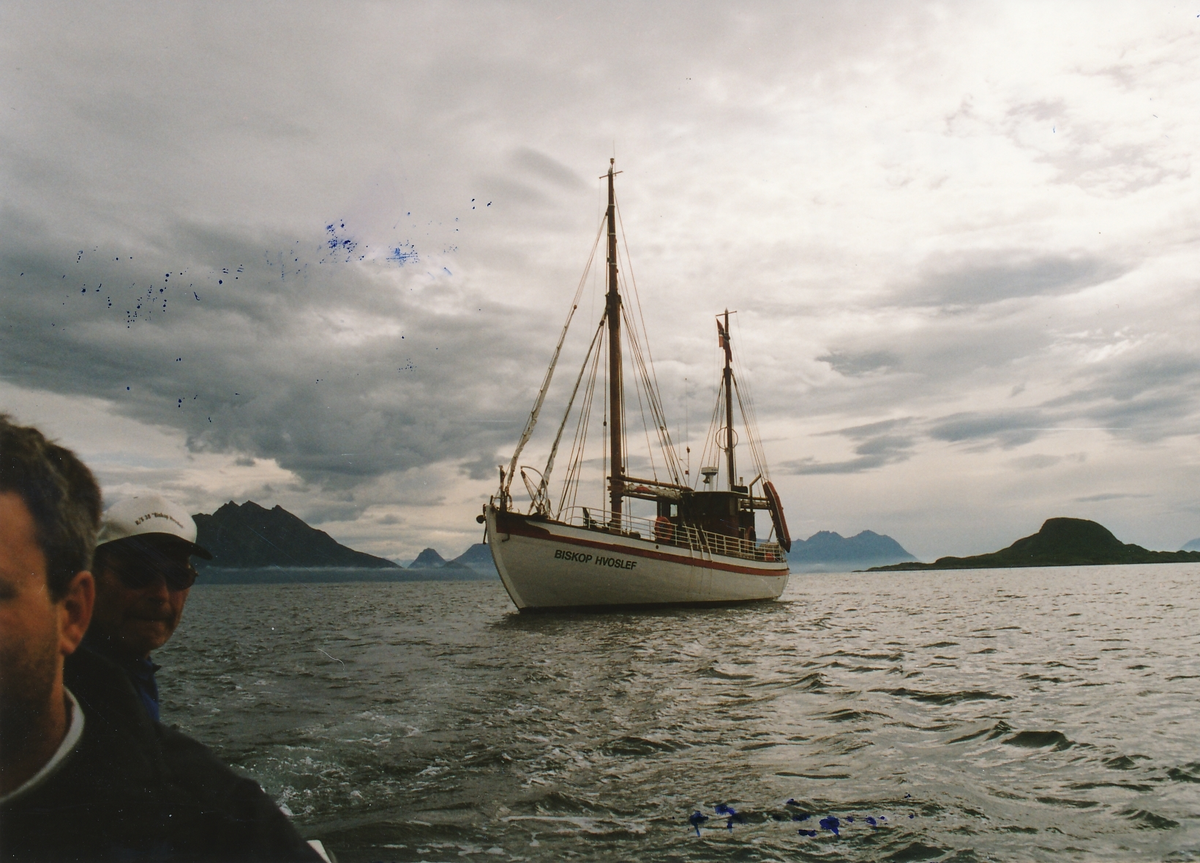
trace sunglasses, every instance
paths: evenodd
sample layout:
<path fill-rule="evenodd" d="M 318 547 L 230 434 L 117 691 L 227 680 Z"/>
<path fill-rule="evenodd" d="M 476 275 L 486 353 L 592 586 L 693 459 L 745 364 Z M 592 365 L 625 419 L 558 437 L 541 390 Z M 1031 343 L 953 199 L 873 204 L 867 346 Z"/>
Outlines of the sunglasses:
<path fill-rule="evenodd" d="M 168 589 L 172 591 L 180 591 L 188 589 L 195 583 L 198 573 L 190 563 L 182 563 L 170 560 L 158 555 L 112 557 L 108 562 L 106 567 L 113 572 L 125 587 L 131 590 L 140 590 L 153 584 L 159 576 L 163 578 Z"/>

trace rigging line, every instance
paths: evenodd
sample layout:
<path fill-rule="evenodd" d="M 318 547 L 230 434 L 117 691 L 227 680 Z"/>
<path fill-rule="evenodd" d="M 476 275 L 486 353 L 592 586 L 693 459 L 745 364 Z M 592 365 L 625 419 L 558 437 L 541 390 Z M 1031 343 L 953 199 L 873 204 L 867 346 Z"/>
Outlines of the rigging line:
<path fill-rule="evenodd" d="M 590 343 L 583 363 L 574 385 L 562 420 L 553 442 L 540 485 L 540 490 L 544 497 L 563 432 L 572 410 L 577 393 L 593 351 L 596 347 L 600 332 L 599 327 Z M 603 327 L 603 320 L 599 326 Z"/>
<path fill-rule="evenodd" d="M 601 511 L 604 521 L 608 523 L 610 513 L 606 507 L 610 506 L 609 496 L 605 493 L 604 482 L 608 475 L 608 459 L 609 455 L 608 446 L 603 446 L 602 450 L 601 493 L 602 507 Z M 609 406 L 608 399 L 602 397 L 603 406 L 602 421 L 602 426 L 605 430 L 604 436 L 606 440 L 609 433 Z M 602 375 L 603 394 L 608 392 L 608 381 L 607 377 L 609 364 L 607 361 L 603 364 Z M 607 328 L 604 338 L 606 347 L 610 350 Z M 601 317 L 603 322 L 607 319 L 607 314 Z"/>
<path fill-rule="evenodd" d="M 746 431 L 751 454 L 760 472 L 765 474 L 765 454 L 762 450 L 753 391 L 739 350 L 735 347 L 733 351 L 733 362 L 735 367 L 734 386 Z M 732 323 L 738 330 L 736 342 L 739 346 L 742 338 L 739 317 Z M 745 388 L 745 394 L 741 391 Z"/>
<path fill-rule="evenodd" d="M 661 394 L 657 391 L 656 380 L 652 379 L 653 369 L 653 362 L 647 363 L 648 343 L 644 348 L 642 339 L 648 339 L 648 333 L 639 334 L 624 305 L 622 314 L 627 326 L 626 330 L 637 371 L 643 384 L 660 447 L 664 452 L 665 468 L 670 474 L 674 482 L 678 484 L 682 475 L 678 454 L 674 450 L 661 401 Z"/>
<path fill-rule="evenodd" d="M 641 354 L 641 344 L 635 344 L 634 351 L 642 384 L 645 390 L 660 449 L 662 450 L 665 462 L 665 467 L 675 484 L 680 484 L 681 470 L 677 453 L 676 453 L 667 428 L 665 414 L 646 367 L 645 357 Z M 655 467 L 655 479 L 658 479 Z"/>
<path fill-rule="evenodd" d="M 657 481 L 657 470 L 653 455 L 654 449 L 649 436 L 649 426 L 646 420 L 645 407 L 642 397 L 642 389 L 647 382 L 641 357 L 640 345 L 632 339 L 630 341 L 635 363 L 641 373 L 635 376 L 635 389 L 638 399 L 639 409 L 642 419 L 647 446 L 647 451 L 651 466 L 652 476 Z M 622 309 L 622 316 L 629 326 L 629 315 Z"/>
<path fill-rule="evenodd" d="M 765 462 L 760 443 L 757 439 L 757 428 L 752 429 L 743 400 L 740 386 L 735 377 L 734 382 L 734 388 L 747 432 L 747 437 L 752 459 L 758 472 L 763 474 L 768 479 Z"/>
<path fill-rule="evenodd" d="M 744 371 L 744 367 L 739 357 L 735 353 L 735 361 L 738 366 L 738 378 L 735 378 L 735 388 L 739 401 L 751 446 L 751 450 L 759 471 L 769 480 L 769 472 L 759 429 L 756 406 L 753 396 L 753 389 Z M 745 394 L 741 391 L 745 388 Z"/>
<path fill-rule="evenodd" d="M 638 314 L 641 321 L 642 330 L 645 335 L 647 347 L 647 357 L 649 361 L 650 374 L 653 380 L 655 392 L 658 393 L 659 387 L 656 374 L 656 368 L 653 361 L 652 353 L 649 346 L 649 338 L 644 317 L 644 312 L 637 289 L 635 275 L 633 271 L 632 262 L 624 229 L 619 203 L 614 198 L 614 202 L 622 237 L 622 241 L 625 251 L 625 257 L 633 292 L 638 308 Z"/>
<path fill-rule="evenodd" d="M 501 490 L 501 505 L 503 506 L 510 488 L 520 454 L 530 438 L 535 427 L 571 322 L 578 307 L 578 303 L 586 282 L 602 233 L 598 231 L 584 271 L 574 296 L 571 307 L 528 421 L 512 457 L 507 475 Z"/>
<path fill-rule="evenodd" d="M 717 387 L 717 397 L 714 402 L 713 413 L 706 433 L 704 446 L 701 453 L 701 460 L 700 464 L 702 469 L 706 464 L 707 457 L 712 447 L 713 462 L 708 464 L 716 463 L 719 467 L 720 460 L 717 456 L 716 436 L 719 428 L 719 415 L 721 407 L 723 388 L 723 382 Z"/>
<path fill-rule="evenodd" d="M 593 356 L 589 375 L 572 444 L 570 460 L 564 481 L 556 518 L 561 518 L 564 508 L 569 512 L 574 509 L 578 491 L 590 422 L 590 418 L 595 399 L 595 385 L 597 378 L 597 369 L 602 351 L 596 350 Z"/>

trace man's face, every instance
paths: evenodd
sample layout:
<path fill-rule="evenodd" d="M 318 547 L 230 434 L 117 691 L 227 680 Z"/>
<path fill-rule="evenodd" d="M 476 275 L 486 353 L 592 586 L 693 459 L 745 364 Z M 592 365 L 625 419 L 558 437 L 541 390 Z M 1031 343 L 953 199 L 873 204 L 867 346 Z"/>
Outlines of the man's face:
<path fill-rule="evenodd" d="M 110 641 L 119 652 L 135 658 L 143 658 L 166 643 L 178 626 L 190 589 L 172 590 L 163 574 L 165 570 L 187 568 L 190 547 L 166 539 L 154 544 L 153 555 L 114 554 L 109 557 L 96 573 L 96 601 L 91 626 Z"/>
<path fill-rule="evenodd" d="M 43 720 L 43 715 L 61 678 L 62 656 L 73 651 L 77 641 L 65 636 L 62 603 L 54 601 L 49 593 L 45 558 L 37 541 L 34 521 L 22 497 L 14 492 L 0 492 L 0 739 L 10 744 L 26 739 Z"/>

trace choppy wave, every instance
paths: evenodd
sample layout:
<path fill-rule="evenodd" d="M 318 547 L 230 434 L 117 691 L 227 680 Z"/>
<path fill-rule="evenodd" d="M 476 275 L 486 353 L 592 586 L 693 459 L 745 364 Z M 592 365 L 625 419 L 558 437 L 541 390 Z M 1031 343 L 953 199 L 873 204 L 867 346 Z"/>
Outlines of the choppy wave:
<path fill-rule="evenodd" d="M 495 583 L 197 585 L 178 635 L 158 656 L 164 714 L 261 782 L 291 813 L 305 835 L 321 838 L 344 863 L 373 860 L 1173 860 L 1200 860 L 1200 720 L 1196 719 L 1200 605 L 1195 565 L 797 576 L 780 602 L 737 608 L 520 617 Z"/>

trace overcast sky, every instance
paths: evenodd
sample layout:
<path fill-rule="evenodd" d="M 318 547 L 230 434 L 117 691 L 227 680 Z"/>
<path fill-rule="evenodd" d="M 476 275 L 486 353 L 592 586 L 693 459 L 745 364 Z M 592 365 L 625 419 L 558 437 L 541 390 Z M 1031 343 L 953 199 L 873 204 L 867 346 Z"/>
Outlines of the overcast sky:
<path fill-rule="evenodd" d="M 673 434 L 700 443 L 717 365 L 713 313 L 737 309 L 735 335 L 793 534 L 886 532 L 920 558 L 994 551 L 1058 515 L 1096 519 L 1129 543 L 1174 550 L 1200 533 L 1200 193 L 1193 169 L 1200 133 L 1200 5 L 1168 3 L 392 4 L 6 4 L 0 5 L 0 406 L 74 447 L 97 472 L 109 501 L 153 487 L 207 513 L 229 499 L 281 505 L 356 548 L 406 561 L 427 545 L 453 557 L 481 536 L 474 520 L 518 438 L 603 215 L 602 172 L 615 154 L 623 222 Z M 586 340 L 601 306 L 587 292 L 575 336 Z"/>

